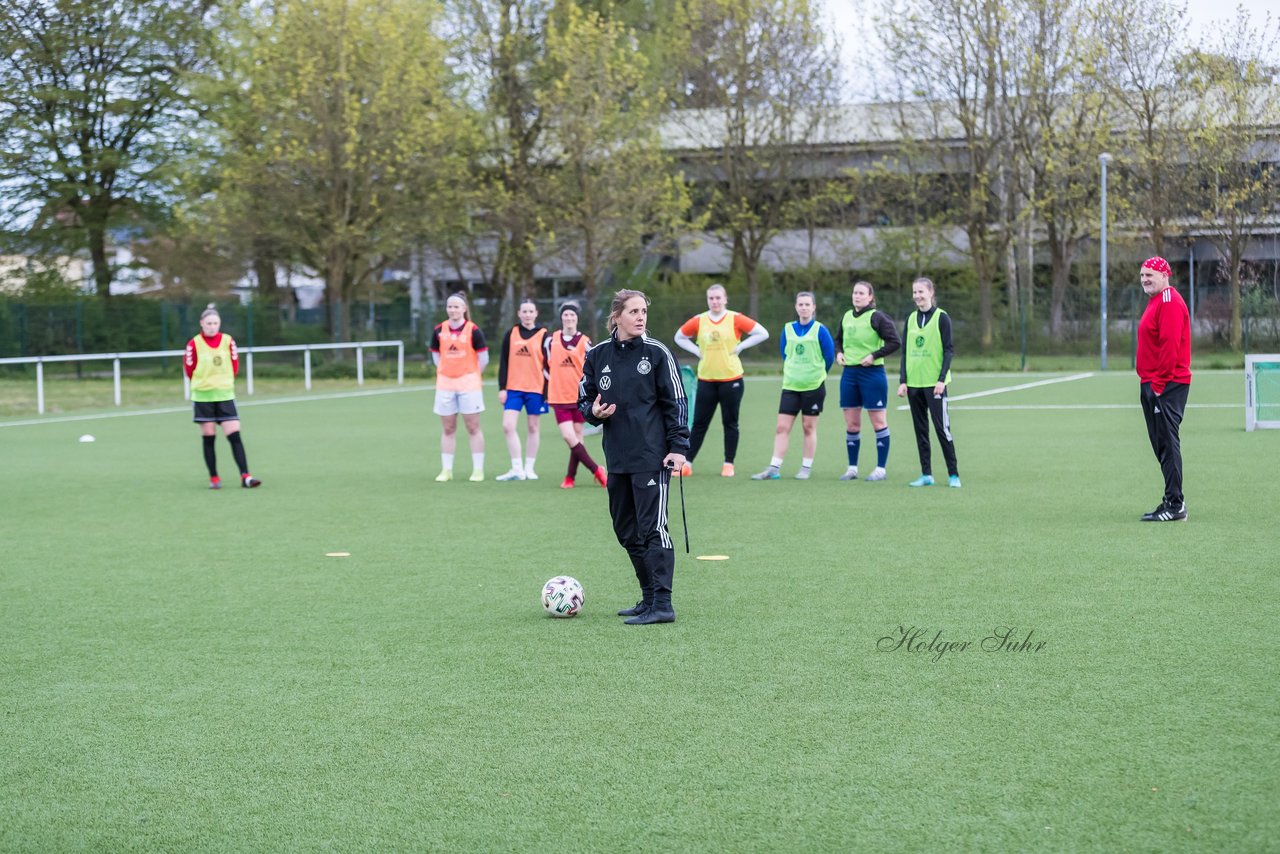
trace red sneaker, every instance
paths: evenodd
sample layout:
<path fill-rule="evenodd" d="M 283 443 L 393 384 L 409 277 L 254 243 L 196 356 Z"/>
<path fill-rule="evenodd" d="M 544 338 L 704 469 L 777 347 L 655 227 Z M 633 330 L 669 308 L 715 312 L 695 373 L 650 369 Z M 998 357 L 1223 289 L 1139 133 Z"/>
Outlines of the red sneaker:
<path fill-rule="evenodd" d="M 255 488 L 260 486 L 262 482 L 248 474 L 244 474 L 241 479 L 242 488 Z"/>
<path fill-rule="evenodd" d="M 560 485 L 560 488 L 565 489 L 571 489 L 575 487 L 575 483 L 574 478 L 566 477 Z"/>
<path fill-rule="evenodd" d="M 213 490 L 217 490 L 221 488 L 221 482 L 220 477 L 215 476 L 210 478 L 209 489 Z"/>
<path fill-rule="evenodd" d="M 599 483 L 601 487 L 607 487 L 607 473 L 604 467 L 599 466 L 593 476 L 595 480 Z"/>

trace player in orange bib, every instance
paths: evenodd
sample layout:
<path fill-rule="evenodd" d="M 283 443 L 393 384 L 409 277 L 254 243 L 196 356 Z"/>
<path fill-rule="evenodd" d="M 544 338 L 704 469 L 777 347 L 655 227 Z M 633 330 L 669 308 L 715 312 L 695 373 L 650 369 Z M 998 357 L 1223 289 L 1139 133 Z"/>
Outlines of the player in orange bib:
<path fill-rule="evenodd" d="M 220 315 L 212 303 L 200 315 L 201 333 L 187 343 L 184 358 L 184 370 L 190 382 L 194 413 L 193 419 L 201 428 L 204 457 L 210 478 L 210 489 L 221 489 L 221 484 L 216 465 L 216 428 L 220 424 L 238 465 L 242 487 L 251 488 L 262 485 L 249 472 L 240 432 L 240 423 L 234 399 L 234 382 L 239 366 L 238 352 L 231 336 L 220 331 Z"/>
<path fill-rule="evenodd" d="M 560 487 L 566 489 L 573 488 L 579 464 L 585 465 L 602 488 L 607 485 L 607 472 L 594 461 L 583 444 L 584 416 L 578 406 L 579 386 L 586 354 L 593 344 L 586 335 L 578 330 L 579 309 L 575 303 L 565 303 L 561 310 L 561 331 L 547 335 L 544 340 L 544 352 L 549 374 L 548 385 L 548 401 L 555 415 L 558 428 L 571 452 L 566 476 Z"/>
<path fill-rule="evenodd" d="M 511 329 L 503 339 L 498 378 L 500 403 L 504 408 L 502 426 L 512 463 L 509 471 L 495 478 L 499 481 L 537 480 L 534 466 L 540 442 L 540 415 L 547 413 L 546 394 L 547 374 L 544 343 L 549 334 L 547 328 L 537 324 L 537 307 L 532 299 L 523 299 L 517 313 L 520 322 Z M 526 410 L 527 419 L 525 455 L 522 460 L 520 441 L 517 430 L 520 409 Z"/>
<path fill-rule="evenodd" d="M 727 309 L 727 293 L 723 285 L 714 284 L 706 292 L 708 311 L 693 317 L 679 328 L 675 336 L 676 344 L 699 358 L 694 412 L 688 460 L 684 465 L 681 474 L 686 477 L 692 474 L 692 462 L 698 453 L 717 406 L 719 406 L 724 430 L 724 459 L 721 476 L 732 477 L 735 473 L 734 465 L 739 438 L 739 413 L 744 390 L 742 366 L 739 353 L 768 339 L 769 333 L 762 325 L 747 316 Z"/>
<path fill-rule="evenodd" d="M 466 297 L 461 293 L 454 293 L 446 302 L 447 320 L 434 327 L 430 343 L 430 351 L 437 370 L 436 396 L 434 410 L 442 419 L 441 451 L 441 472 L 436 479 L 437 483 L 451 481 L 456 445 L 457 416 L 461 413 L 468 433 L 473 462 L 473 471 L 469 479 L 475 483 L 484 479 L 484 438 L 480 428 L 480 413 L 484 411 L 482 391 L 482 372 L 490 359 L 483 334 L 470 319 Z"/>

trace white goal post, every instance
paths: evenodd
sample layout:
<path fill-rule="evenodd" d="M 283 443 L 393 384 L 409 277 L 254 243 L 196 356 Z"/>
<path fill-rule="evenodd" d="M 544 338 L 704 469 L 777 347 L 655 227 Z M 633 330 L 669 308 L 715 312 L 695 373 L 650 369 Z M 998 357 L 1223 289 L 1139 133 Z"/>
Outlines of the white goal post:
<path fill-rule="evenodd" d="M 1246 432 L 1261 428 L 1280 429 L 1280 354 L 1254 354 L 1245 356 Z"/>

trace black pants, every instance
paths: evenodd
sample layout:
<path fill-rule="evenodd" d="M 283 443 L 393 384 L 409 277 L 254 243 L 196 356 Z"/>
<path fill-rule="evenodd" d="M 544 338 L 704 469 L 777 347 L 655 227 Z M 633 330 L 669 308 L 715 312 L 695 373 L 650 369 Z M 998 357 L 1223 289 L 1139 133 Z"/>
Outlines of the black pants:
<path fill-rule="evenodd" d="M 1189 384 L 1169 382 L 1162 393 L 1157 396 L 1149 383 L 1143 383 L 1139 394 L 1150 441 L 1164 478 L 1164 504 L 1177 509 L 1184 501 L 1182 486 L 1182 462 L 1179 432 L 1189 393 Z"/>
<path fill-rule="evenodd" d="M 907 396 L 911 411 L 922 475 L 931 475 L 931 448 L 929 432 L 929 421 L 931 417 L 944 457 L 949 475 L 958 476 L 958 472 L 955 448 L 950 429 L 946 392 L 940 397 L 934 396 L 932 387 L 926 388 L 907 387 Z"/>
<path fill-rule="evenodd" d="M 629 555 L 645 601 L 652 604 L 656 595 L 669 601 L 673 582 L 675 559 L 674 547 L 667 526 L 667 501 L 670 476 L 668 469 L 647 473 L 625 473 L 609 472 L 607 487 L 610 512 L 616 537 Z"/>
<path fill-rule="evenodd" d="M 698 453 L 717 406 L 719 404 L 724 433 L 724 462 L 734 463 L 739 440 L 739 413 L 744 391 L 743 378 L 725 382 L 698 380 L 691 437 L 691 445 L 688 460 L 693 461 Z"/>

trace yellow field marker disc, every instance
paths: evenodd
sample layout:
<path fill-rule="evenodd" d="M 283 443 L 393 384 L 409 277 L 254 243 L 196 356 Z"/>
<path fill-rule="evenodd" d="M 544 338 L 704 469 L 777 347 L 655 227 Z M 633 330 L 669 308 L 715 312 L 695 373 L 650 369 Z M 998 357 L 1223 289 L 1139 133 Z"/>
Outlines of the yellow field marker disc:
<path fill-rule="evenodd" d="M 350 552 L 340 551 L 338 552 L 332 552 L 326 553 L 325 557 L 348 557 L 352 554 Z"/>
<path fill-rule="evenodd" d="M 698 555 L 695 559 L 705 561 L 724 561 L 729 559 L 729 556 L 725 555 Z"/>

